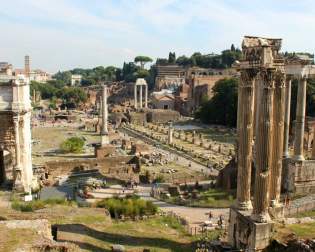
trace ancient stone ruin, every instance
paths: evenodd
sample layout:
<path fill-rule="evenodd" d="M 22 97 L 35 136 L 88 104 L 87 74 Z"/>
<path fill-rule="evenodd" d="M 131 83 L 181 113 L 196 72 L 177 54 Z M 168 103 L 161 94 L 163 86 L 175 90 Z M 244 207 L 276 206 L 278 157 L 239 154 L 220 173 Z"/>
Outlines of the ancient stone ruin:
<path fill-rule="evenodd" d="M 32 186 L 33 176 L 31 150 L 31 131 L 30 127 L 31 123 L 31 108 L 29 84 L 25 79 L 9 75 L 0 75 L 0 118 L 1 122 L 0 133 L 0 183 L 13 181 L 13 186 L 16 190 L 30 192 Z"/>
<path fill-rule="evenodd" d="M 281 207 L 279 207 L 279 202 L 281 182 L 280 176 L 282 167 L 281 162 L 282 157 L 283 135 L 285 77 L 284 66 L 284 60 L 279 53 L 281 45 L 281 39 L 272 39 L 253 37 L 245 37 L 242 45 L 243 55 L 243 59 L 237 66 L 241 76 L 239 88 L 237 129 L 238 131 L 238 146 L 237 159 L 238 163 L 237 194 L 237 205 L 231 208 L 230 216 L 229 239 L 231 244 L 238 249 L 248 249 L 259 250 L 268 246 L 272 230 L 272 223 L 269 211 L 269 207 L 281 212 Z M 251 171 L 252 159 L 256 167 L 255 184 L 253 199 L 253 206 L 251 199 Z"/>

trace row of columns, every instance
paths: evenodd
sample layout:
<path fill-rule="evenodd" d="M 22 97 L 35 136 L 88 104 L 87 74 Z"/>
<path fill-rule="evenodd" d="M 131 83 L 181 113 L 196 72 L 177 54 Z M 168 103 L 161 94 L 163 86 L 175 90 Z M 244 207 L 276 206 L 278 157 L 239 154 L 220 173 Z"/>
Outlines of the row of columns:
<path fill-rule="evenodd" d="M 293 158 L 296 160 L 304 160 L 304 141 L 305 123 L 306 101 L 307 77 L 299 77 L 298 80 L 298 90 L 297 97 L 296 116 L 294 137 L 294 145 Z M 283 155 L 284 158 L 289 158 L 289 140 L 290 122 L 291 92 L 292 76 L 288 76 L 287 81 L 287 86 L 285 96 L 285 113 L 284 128 Z M 312 153 L 315 152 L 314 146 Z M 312 154 L 315 159 L 315 155 Z"/>
<path fill-rule="evenodd" d="M 145 89 L 145 98 L 144 107 L 147 108 L 148 106 L 148 86 L 147 84 L 143 85 L 135 84 L 134 87 L 134 105 L 137 110 L 138 106 L 137 98 L 138 90 L 138 86 L 139 88 L 139 108 L 143 108 L 143 90 L 142 88 L 144 85 Z"/>
<path fill-rule="evenodd" d="M 282 159 L 283 138 L 285 85 L 284 74 L 281 70 L 271 69 L 265 69 L 258 72 L 256 69 L 246 69 L 241 71 L 241 82 L 239 86 L 238 115 L 237 128 L 238 126 L 238 170 L 237 207 L 242 210 L 248 210 L 253 208 L 252 218 L 258 222 L 268 222 L 270 218 L 268 212 L 268 208 L 271 204 L 276 205 L 280 198 Z M 255 182 L 255 193 L 252 207 L 250 188 L 251 190 L 251 176 L 253 156 L 254 132 L 254 122 L 255 120 L 255 154 L 254 161 L 256 167 Z M 255 93 L 255 81 L 259 82 L 257 86 L 258 90 Z M 257 102 L 255 107 L 255 98 Z M 256 119 L 254 120 L 254 115 L 256 115 Z"/>

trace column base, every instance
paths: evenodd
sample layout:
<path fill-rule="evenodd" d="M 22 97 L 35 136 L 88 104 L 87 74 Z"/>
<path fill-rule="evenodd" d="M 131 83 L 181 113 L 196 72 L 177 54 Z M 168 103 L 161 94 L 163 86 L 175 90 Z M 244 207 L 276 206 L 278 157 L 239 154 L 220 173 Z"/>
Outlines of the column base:
<path fill-rule="evenodd" d="M 238 201 L 236 204 L 236 208 L 242 211 L 252 210 L 253 208 L 252 203 L 251 201 L 247 201 L 241 202 Z"/>
<path fill-rule="evenodd" d="M 295 155 L 294 158 L 296 160 L 301 161 L 305 160 L 304 156 L 302 155 Z"/>
<path fill-rule="evenodd" d="M 101 146 L 104 146 L 109 144 L 109 138 L 108 134 L 105 134 L 101 136 Z"/>
<path fill-rule="evenodd" d="M 256 222 L 261 223 L 267 223 L 271 222 L 271 220 L 270 216 L 268 212 L 265 213 L 257 214 L 252 213 L 254 214 L 251 215 L 251 219 Z"/>
<path fill-rule="evenodd" d="M 283 152 L 283 158 L 289 158 L 289 152 L 285 152 L 284 154 Z"/>
<path fill-rule="evenodd" d="M 284 209 L 283 204 L 275 200 L 271 201 L 271 207 L 269 207 L 268 211 L 270 215 L 271 219 L 277 219 L 275 220 L 283 219 L 284 217 Z"/>

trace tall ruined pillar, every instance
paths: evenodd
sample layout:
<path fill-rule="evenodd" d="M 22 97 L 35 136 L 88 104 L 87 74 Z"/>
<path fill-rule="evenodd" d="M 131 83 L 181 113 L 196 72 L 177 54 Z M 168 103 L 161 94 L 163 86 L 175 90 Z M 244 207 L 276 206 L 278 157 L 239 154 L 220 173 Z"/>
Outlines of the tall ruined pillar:
<path fill-rule="evenodd" d="M 287 77 L 286 83 L 285 102 L 285 108 L 284 127 L 284 132 L 283 151 L 283 156 L 286 158 L 290 157 L 289 156 L 289 140 L 290 122 L 290 115 L 291 97 L 291 83 L 292 81 L 290 77 Z"/>
<path fill-rule="evenodd" d="M 145 88 L 145 108 L 148 108 L 148 85 L 146 85 Z"/>
<path fill-rule="evenodd" d="M 134 88 L 134 106 L 136 110 L 137 108 L 137 86 L 135 83 Z"/>
<path fill-rule="evenodd" d="M 252 147 L 253 137 L 253 120 L 254 98 L 254 79 L 256 74 L 255 70 L 247 69 L 241 71 L 241 80 L 239 86 L 238 109 L 238 119 L 237 123 L 238 141 L 238 147 L 237 158 L 238 162 L 237 189 L 237 207 L 242 210 L 247 210 L 252 208 L 250 196 L 251 180 Z"/>
<path fill-rule="evenodd" d="M 101 141 L 101 145 L 103 146 L 109 143 L 108 132 L 108 112 L 107 95 L 107 86 L 104 85 L 102 91 L 102 118 Z"/>
<path fill-rule="evenodd" d="M 172 144 L 173 142 L 173 130 L 172 123 L 169 123 L 168 136 L 168 144 Z"/>
<path fill-rule="evenodd" d="M 21 154 L 20 149 L 21 151 L 20 144 L 20 132 L 19 134 L 20 123 L 19 116 L 15 116 L 13 119 L 14 124 L 15 144 L 15 157 L 14 176 L 14 186 L 15 190 L 19 191 L 23 191 L 22 177 L 21 158 Z"/>
<path fill-rule="evenodd" d="M 312 157 L 311 155 L 312 159 L 315 159 L 315 127 L 314 125 L 313 134 L 313 138 L 312 153 Z"/>
<path fill-rule="evenodd" d="M 297 99 L 296 116 L 295 129 L 294 150 L 294 158 L 297 160 L 304 160 L 303 152 L 304 146 L 304 136 L 305 118 L 306 98 L 307 79 L 303 78 L 302 80 L 299 80 L 298 89 Z"/>
<path fill-rule="evenodd" d="M 140 95 L 138 96 L 140 96 L 139 100 L 140 106 L 138 107 L 142 108 L 143 106 L 143 100 L 142 102 L 143 97 L 141 96 L 143 96 L 142 89 L 142 85 L 140 85 Z"/>
<path fill-rule="evenodd" d="M 256 140 L 256 163 L 255 186 L 255 191 L 253 208 L 252 219 L 257 222 L 264 223 L 270 221 L 270 217 L 268 212 L 269 202 L 269 186 L 272 161 L 273 123 L 273 105 L 274 83 L 273 77 L 274 73 L 273 71 L 268 69 L 260 71 L 260 78 L 262 79 L 261 102 L 258 108 L 258 120 Z"/>
<path fill-rule="evenodd" d="M 270 198 L 271 206 L 277 206 L 280 202 L 281 178 L 282 168 L 283 146 L 284 129 L 285 93 L 285 74 L 281 71 L 277 71 L 275 81 L 275 86 L 273 108 L 273 134 L 272 161 L 270 177 Z"/>

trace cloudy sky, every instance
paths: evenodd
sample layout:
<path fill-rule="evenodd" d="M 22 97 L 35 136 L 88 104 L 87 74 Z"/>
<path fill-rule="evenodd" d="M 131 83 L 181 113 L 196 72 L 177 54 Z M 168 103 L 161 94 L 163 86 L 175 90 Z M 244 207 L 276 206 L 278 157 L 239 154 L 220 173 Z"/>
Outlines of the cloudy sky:
<path fill-rule="evenodd" d="M 0 0 L 0 61 L 9 61 L 16 67 L 22 67 L 24 54 L 30 54 L 32 68 L 39 68 L 52 72 L 69 69 L 76 67 L 93 67 L 99 65 L 110 65 L 121 66 L 124 61 L 131 61 L 137 55 L 147 55 L 153 58 L 160 57 L 167 57 L 169 51 L 175 51 L 178 56 L 184 54 L 189 55 L 197 51 L 203 53 L 219 52 L 229 47 L 233 43 L 239 47 L 243 35 L 253 35 L 283 38 L 283 50 L 315 52 L 315 0 L 309 0 L 137 0 Z"/>

